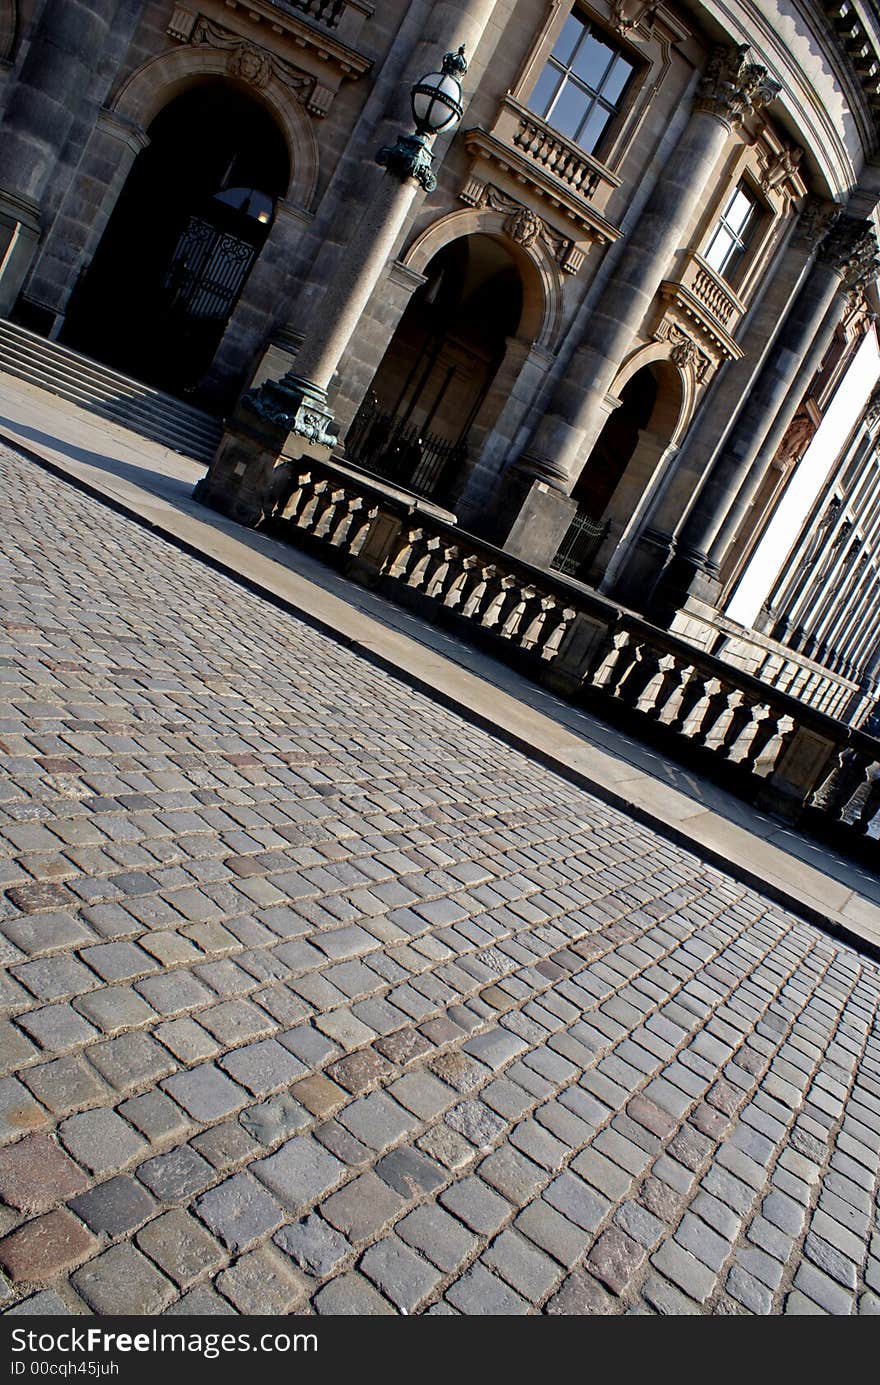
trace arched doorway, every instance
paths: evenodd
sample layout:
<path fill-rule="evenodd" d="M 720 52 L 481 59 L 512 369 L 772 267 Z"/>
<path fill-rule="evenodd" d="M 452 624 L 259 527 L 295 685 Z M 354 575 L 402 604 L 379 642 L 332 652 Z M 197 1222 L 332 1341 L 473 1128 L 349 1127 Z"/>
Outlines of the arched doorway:
<path fill-rule="evenodd" d="M 426 269 L 426 282 L 417 290 L 408 306 L 346 438 L 346 449 L 352 460 L 420 494 L 449 501 L 466 466 L 468 438 L 478 419 L 485 426 L 487 408 L 500 409 L 503 399 L 492 400 L 492 386 L 507 349 L 509 338 L 516 333 L 523 311 L 522 281 L 515 261 L 500 239 L 479 232 L 453 241 L 435 255 Z"/>
<path fill-rule="evenodd" d="M 580 508 L 596 522 L 603 520 L 611 499 L 631 460 L 638 444 L 641 431 L 647 427 L 654 411 L 658 395 L 658 382 L 651 367 L 647 366 L 636 372 L 621 391 L 621 403 L 609 416 L 572 493 Z"/>
<path fill-rule="evenodd" d="M 551 566 L 583 581 L 596 581 L 601 576 L 623 532 L 632 519 L 675 432 L 680 417 L 683 395 L 680 370 L 665 359 L 641 366 L 620 389 L 620 403 L 609 416 L 571 493 L 579 508 Z"/>
<path fill-rule="evenodd" d="M 149 128 L 150 144 L 136 160 L 95 255 L 72 298 L 62 339 L 73 347 L 172 392 L 193 394 L 213 358 L 229 318 L 270 229 L 277 198 L 287 190 L 290 168 L 285 139 L 263 107 L 228 82 L 208 80 L 175 97 L 159 114 Z"/>

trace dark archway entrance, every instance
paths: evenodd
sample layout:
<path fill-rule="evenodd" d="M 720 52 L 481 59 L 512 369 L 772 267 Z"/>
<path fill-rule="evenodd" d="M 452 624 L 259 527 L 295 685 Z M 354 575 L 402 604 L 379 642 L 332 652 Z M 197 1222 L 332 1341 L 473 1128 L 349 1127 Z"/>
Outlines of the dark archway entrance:
<path fill-rule="evenodd" d="M 285 139 L 262 107 L 228 83 L 208 81 L 182 94 L 167 105 L 149 128 L 150 144 L 137 159 L 90 266 L 73 295 L 61 339 L 79 350 L 173 392 L 193 394 L 214 356 L 228 320 L 271 226 L 276 199 L 286 191 L 290 175 Z"/>
<path fill-rule="evenodd" d="M 345 441 L 351 459 L 419 493 L 443 500 L 452 494 L 467 462 L 467 440 L 479 414 L 484 422 L 493 382 L 524 311 L 520 271 L 502 243 L 489 235 L 475 234 L 452 242 L 437 253 L 427 268 L 427 279 L 410 301 Z"/>
<path fill-rule="evenodd" d="M 656 464 L 658 447 L 665 447 L 677 418 L 682 396 L 678 372 L 663 361 L 659 366 L 646 365 L 634 374 L 620 392 L 620 405 L 610 414 L 571 495 L 579 508 L 550 566 L 582 581 L 595 580 L 594 562 L 607 539 L 609 544 L 621 534 L 649 477 L 640 474 Z"/>
<path fill-rule="evenodd" d="M 621 390 L 621 403 L 608 418 L 572 493 L 579 506 L 592 520 L 601 521 L 638 444 L 640 434 L 650 421 L 658 397 L 658 383 L 650 366 L 640 369 Z"/>

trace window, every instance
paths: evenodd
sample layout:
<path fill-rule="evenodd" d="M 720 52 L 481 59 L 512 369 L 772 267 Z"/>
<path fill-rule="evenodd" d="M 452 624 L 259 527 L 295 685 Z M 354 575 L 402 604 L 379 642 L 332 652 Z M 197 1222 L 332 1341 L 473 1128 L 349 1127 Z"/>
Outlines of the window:
<path fill-rule="evenodd" d="M 726 204 L 717 225 L 713 231 L 704 258 L 711 268 L 728 280 L 741 260 L 758 220 L 758 203 L 741 183 L 731 195 Z"/>
<path fill-rule="evenodd" d="M 568 18 L 529 99 L 529 108 L 546 120 L 555 129 L 588 152 L 594 151 L 621 104 L 635 66 L 604 35 L 596 31 L 586 19 L 572 13 Z"/>

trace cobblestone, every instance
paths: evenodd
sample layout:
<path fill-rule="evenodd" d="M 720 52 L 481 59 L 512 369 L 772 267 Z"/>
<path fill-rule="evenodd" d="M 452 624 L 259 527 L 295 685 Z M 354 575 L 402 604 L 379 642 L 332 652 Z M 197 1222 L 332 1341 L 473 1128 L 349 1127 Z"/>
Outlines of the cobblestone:
<path fill-rule="evenodd" d="M 880 1142 L 880 982 L 877 965 L 455 716 L 313 629 L 1 449 L 0 492 L 6 508 L 0 745 L 0 934 L 4 948 L 2 1051 L 11 1071 L 0 1079 L 0 1262 L 9 1273 L 8 1311 L 60 1312 L 82 1304 L 98 1313 L 793 1313 L 876 1314 L 880 1290 L 875 1193 Z"/>

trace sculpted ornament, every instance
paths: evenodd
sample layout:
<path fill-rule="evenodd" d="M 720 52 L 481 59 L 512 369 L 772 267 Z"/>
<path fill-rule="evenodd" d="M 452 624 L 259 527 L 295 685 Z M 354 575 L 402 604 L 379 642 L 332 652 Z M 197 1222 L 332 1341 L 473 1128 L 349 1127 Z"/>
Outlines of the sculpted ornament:
<path fill-rule="evenodd" d="M 695 109 L 717 115 L 730 124 L 740 123 L 747 114 L 756 113 L 778 95 L 782 86 L 769 77 L 765 67 L 747 61 L 748 45 L 729 46 L 724 44 L 713 47 L 697 91 Z"/>
<path fill-rule="evenodd" d="M 880 422 L 880 389 L 877 389 L 871 396 L 866 407 L 864 418 L 864 422 L 867 427 L 873 431 Z"/>
<path fill-rule="evenodd" d="M 229 53 L 228 66 L 230 74 L 258 88 L 264 87 L 270 79 L 272 71 L 271 63 L 266 52 L 247 43 L 243 43 Z"/>
<path fill-rule="evenodd" d="M 533 244 L 540 236 L 545 224 L 538 216 L 525 207 L 520 207 L 509 216 L 504 224 L 504 232 L 517 243 L 527 248 Z"/>
<path fill-rule="evenodd" d="M 788 464 L 802 457 L 810 443 L 816 431 L 816 425 L 808 413 L 797 413 L 789 425 L 784 435 L 775 460 L 779 463 Z"/>
<path fill-rule="evenodd" d="M 614 30 L 624 38 L 631 32 L 636 29 L 645 21 L 650 26 L 655 16 L 657 4 L 643 3 L 632 17 L 627 18 L 624 13 L 624 0 L 611 0 L 611 24 Z"/>
<path fill-rule="evenodd" d="M 672 347 L 670 354 L 670 359 L 679 369 L 696 368 L 700 359 L 700 354 L 693 342 L 689 338 L 685 338 Z"/>
<path fill-rule="evenodd" d="M 564 273 L 576 274 L 583 263 L 584 255 L 573 240 L 553 230 L 541 217 L 494 186 L 473 178 L 469 183 L 464 198 L 473 206 L 486 206 L 505 215 L 503 230 L 513 241 L 529 250 L 541 241 L 547 247 Z"/>
<path fill-rule="evenodd" d="M 769 159 L 762 172 L 761 183 L 765 191 L 772 191 L 798 172 L 803 152 L 800 148 L 785 147 L 776 155 Z"/>

